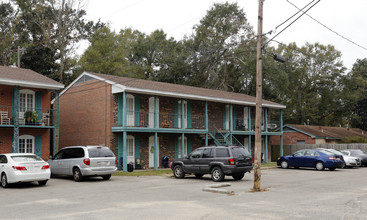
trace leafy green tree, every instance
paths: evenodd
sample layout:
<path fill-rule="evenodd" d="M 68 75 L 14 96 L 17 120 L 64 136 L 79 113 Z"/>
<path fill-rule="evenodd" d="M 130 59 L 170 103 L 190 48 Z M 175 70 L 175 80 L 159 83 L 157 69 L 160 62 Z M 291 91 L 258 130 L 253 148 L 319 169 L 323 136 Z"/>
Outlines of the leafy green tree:
<path fill-rule="evenodd" d="M 16 49 L 16 47 L 13 41 L 15 18 L 16 14 L 14 9 L 10 3 L 1 3 L 0 6 L 0 65 L 4 65 L 4 66 L 12 64 L 12 54 Z"/>

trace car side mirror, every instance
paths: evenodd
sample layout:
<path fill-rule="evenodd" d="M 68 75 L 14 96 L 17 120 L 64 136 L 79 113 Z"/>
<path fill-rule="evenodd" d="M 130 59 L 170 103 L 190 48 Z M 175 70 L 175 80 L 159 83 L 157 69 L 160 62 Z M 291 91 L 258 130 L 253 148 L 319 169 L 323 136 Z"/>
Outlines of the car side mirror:
<path fill-rule="evenodd" d="M 293 157 L 296 155 L 292 154 L 292 158 Z"/>
<path fill-rule="evenodd" d="M 49 159 L 52 160 L 55 158 L 53 156 L 49 156 Z"/>
<path fill-rule="evenodd" d="M 186 160 L 187 159 L 191 158 L 189 156 L 185 156 Z"/>

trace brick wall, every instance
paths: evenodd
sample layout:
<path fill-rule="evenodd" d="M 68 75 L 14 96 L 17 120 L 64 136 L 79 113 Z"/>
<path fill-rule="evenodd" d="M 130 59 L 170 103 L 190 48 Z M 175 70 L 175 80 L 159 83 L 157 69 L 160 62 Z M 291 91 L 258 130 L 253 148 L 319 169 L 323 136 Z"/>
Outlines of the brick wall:
<path fill-rule="evenodd" d="M 297 144 L 297 141 L 305 140 L 305 144 L 315 144 L 315 139 L 311 138 L 311 137 L 300 132 L 285 132 L 283 135 L 283 145 L 296 144 Z M 270 140 L 270 144 L 273 145 L 280 145 L 280 136 L 271 136 Z"/>
<path fill-rule="evenodd" d="M 73 85 L 69 90 L 60 97 L 60 148 L 72 145 L 97 145 L 102 144 L 111 147 L 111 141 L 113 137 L 111 129 L 112 123 L 113 97 L 111 93 L 111 85 L 97 80 L 92 80 L 86 82 Z"/>
<path fill-rule="evenodd" d="M 11 151 L 11 137 L 13 134 L 13 128 L 0 128 L 0 153 L 10 153 Z"/>

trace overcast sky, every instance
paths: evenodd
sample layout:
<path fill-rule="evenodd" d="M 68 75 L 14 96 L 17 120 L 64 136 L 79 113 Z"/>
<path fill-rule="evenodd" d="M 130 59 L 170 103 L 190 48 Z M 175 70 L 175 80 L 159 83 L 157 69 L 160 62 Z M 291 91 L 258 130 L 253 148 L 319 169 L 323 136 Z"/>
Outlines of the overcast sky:
<path fill-rule="evenodd" d="M 177 40 L 181 40 L 184 35 L 190 35 L 192 32 L 192 27 L 198 23 L 214 3 L 225 2 L 217 0 L 147 0 L 89 0 L 86 6 L 88 18 L 96 21 L 100 18 L 104 22 L 110 22 L 111 27 L 116 31 L 129 27 L 149 34 L 156 29 L 163 29 L 169 37 L 173 37 Z M 367 49 L 367 0 L 322 0 L 307 13 L 312 17 L 344 37 Z M 332 32 L 305 15 L 274 39 L 283 43 L 296 42 L 298 46 L 302 46 L 307 42 L 313 43 L 317 42 L 334 45 L 336 49 L 342 52 L 342 59 L 345 66 L 350 70 L 354 62 L 358 59 L 367 58 L 367 50 L 355 45 Z M 264 3 L 264 9 L 263 32 L 265 33 L 273 29 L 298 11 L 297 9 L 285 0 L 266 0 Z M 254 28 L 255 34 L 257 30 L 258 0 L 252 0 L 230 1 L 227 2 L 237 2 L 240 7 L 244 9 L 247 18 L 249 22 Z M 309 3 L 312 0 L 288 0 L 301 8 Z M 285 26 L 278 27 L 279 32 Z M 268 36 L 272 38 L 275 34 Z M 275 42 L 271 45 L 276 46 Z"/>

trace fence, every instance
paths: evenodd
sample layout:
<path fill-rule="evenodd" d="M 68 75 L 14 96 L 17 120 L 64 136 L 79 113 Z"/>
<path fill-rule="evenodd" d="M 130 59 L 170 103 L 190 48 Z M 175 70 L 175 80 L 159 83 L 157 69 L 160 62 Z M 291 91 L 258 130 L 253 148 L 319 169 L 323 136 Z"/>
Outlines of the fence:
<path fill-rule="evenodd" d="M 357 143 L 350 143 L 348 144 L 306 144 L 284 145 L 283 148 L 283 155 L 289 155 L 299 150 L 305 149 L 326 148 L 331 148 L 336 150 L 351 149 L 360 149 L 363 151 L 367 151 L 367 144 Z M 274 163 L 280 155 L 280 146 L 278 145 L 272 145 L 271 148 L 271 158 Z"/>

